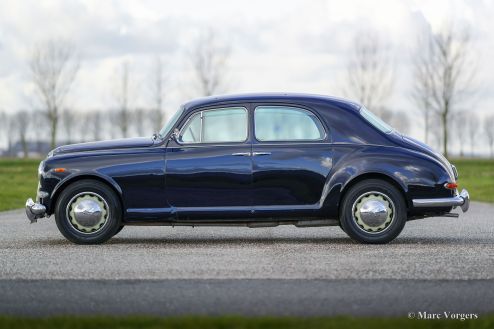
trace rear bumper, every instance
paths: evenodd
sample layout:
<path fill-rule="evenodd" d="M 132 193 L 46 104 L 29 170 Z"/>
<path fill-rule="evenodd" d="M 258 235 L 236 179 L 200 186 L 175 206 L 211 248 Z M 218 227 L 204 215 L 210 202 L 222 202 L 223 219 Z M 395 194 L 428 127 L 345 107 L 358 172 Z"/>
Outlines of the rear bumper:
<path fill-rule="evenodd" d="M 31 223 L 37 222 L 37 218 L 41 218 L 46 216 L 46 207 L 43 205 L 39 203 L 35 203 L 30 197 L 26 202 L 25 207 L 26 214 Z"/>
<path fill-rule="evenodd" d="M 445 207 L 453 207 L 460 206 L 463 212 L 468 211 L 470 202 L 469 194 L 467 190 L 463 189 L 461 193 L 449 198 L 444 198 L 422 199 L 412 199 L 413 207 L 418 208 L 424 208 Z"/>

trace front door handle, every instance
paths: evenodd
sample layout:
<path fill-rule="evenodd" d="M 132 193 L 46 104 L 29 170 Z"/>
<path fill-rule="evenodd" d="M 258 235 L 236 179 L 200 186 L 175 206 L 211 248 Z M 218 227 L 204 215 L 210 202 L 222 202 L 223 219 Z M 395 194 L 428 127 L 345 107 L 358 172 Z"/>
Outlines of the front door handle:
<path fill-rule="evenodd" d="M 258 156 L 271 155 L 271 152 L 253 152 L 253 156 Z"/>
<path fill-rule="evenodd" d="M 232 156 L 251 156 L 251 153 L 249 152 L 239 152 L 235 153 L 232 153 Z"/>

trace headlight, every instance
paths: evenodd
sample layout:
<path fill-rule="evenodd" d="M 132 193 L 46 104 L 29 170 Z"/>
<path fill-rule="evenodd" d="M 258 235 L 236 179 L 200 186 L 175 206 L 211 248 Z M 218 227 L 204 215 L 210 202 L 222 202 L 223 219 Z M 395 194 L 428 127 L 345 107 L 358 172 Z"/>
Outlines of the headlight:
<path fill-rule="evenodd" d="M 41 161 L 38 168 L 38 177 L 40 177 L 44 171 L 44 165 L 45 165 L 44 161 Z"/>

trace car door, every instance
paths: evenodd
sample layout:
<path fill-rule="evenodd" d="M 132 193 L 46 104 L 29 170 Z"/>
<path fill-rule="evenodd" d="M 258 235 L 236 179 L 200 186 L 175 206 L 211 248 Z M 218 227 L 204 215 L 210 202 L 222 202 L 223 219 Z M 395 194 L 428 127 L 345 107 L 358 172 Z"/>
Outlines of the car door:
<path fill-rule="evenodd" d="M 180 129 L 179 136 L 171 140 L 167 146 L 165 182 L 167 193 L 167 201 L 177 212 L 178 216 L 182 218 L 195 217 L 207 218 L 234 217 L 244 217 L 249 216 L 251 209 L 251 194 L 252 172 L 251 147 L 249 128 L 249 118 L 247 106 L 234 106 L 200 109 L 193 111 Z"/>
<path fill-rule="evenodd" d="M 319 208 L 324 186 L 332 166 L 332 153 L 328 138 L 327 129 L 315 112 L 297 105 L 274 104 L 255 104 L 253 118 L 254 134 L 252 150 L 253 167 L 252 200 L 255 211 L 258 215 L 272 211 L 287 210 L 287 214 L 299 215 L 304 213 L 304 209 L 309 213 Z M 292 212 L 297 209 L 301 211 Z"/>

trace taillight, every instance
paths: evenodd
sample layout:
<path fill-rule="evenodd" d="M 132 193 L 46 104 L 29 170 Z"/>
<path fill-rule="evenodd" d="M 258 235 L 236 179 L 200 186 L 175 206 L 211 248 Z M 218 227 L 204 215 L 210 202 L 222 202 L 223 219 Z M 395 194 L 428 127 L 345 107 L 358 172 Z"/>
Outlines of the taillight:
<path fill-rule="evenodd" d="M 445 188 L 450 189 L 455 189 L 459 186 L 458 185 L 457 183 L 445 183 L 444 186 Z"/>

